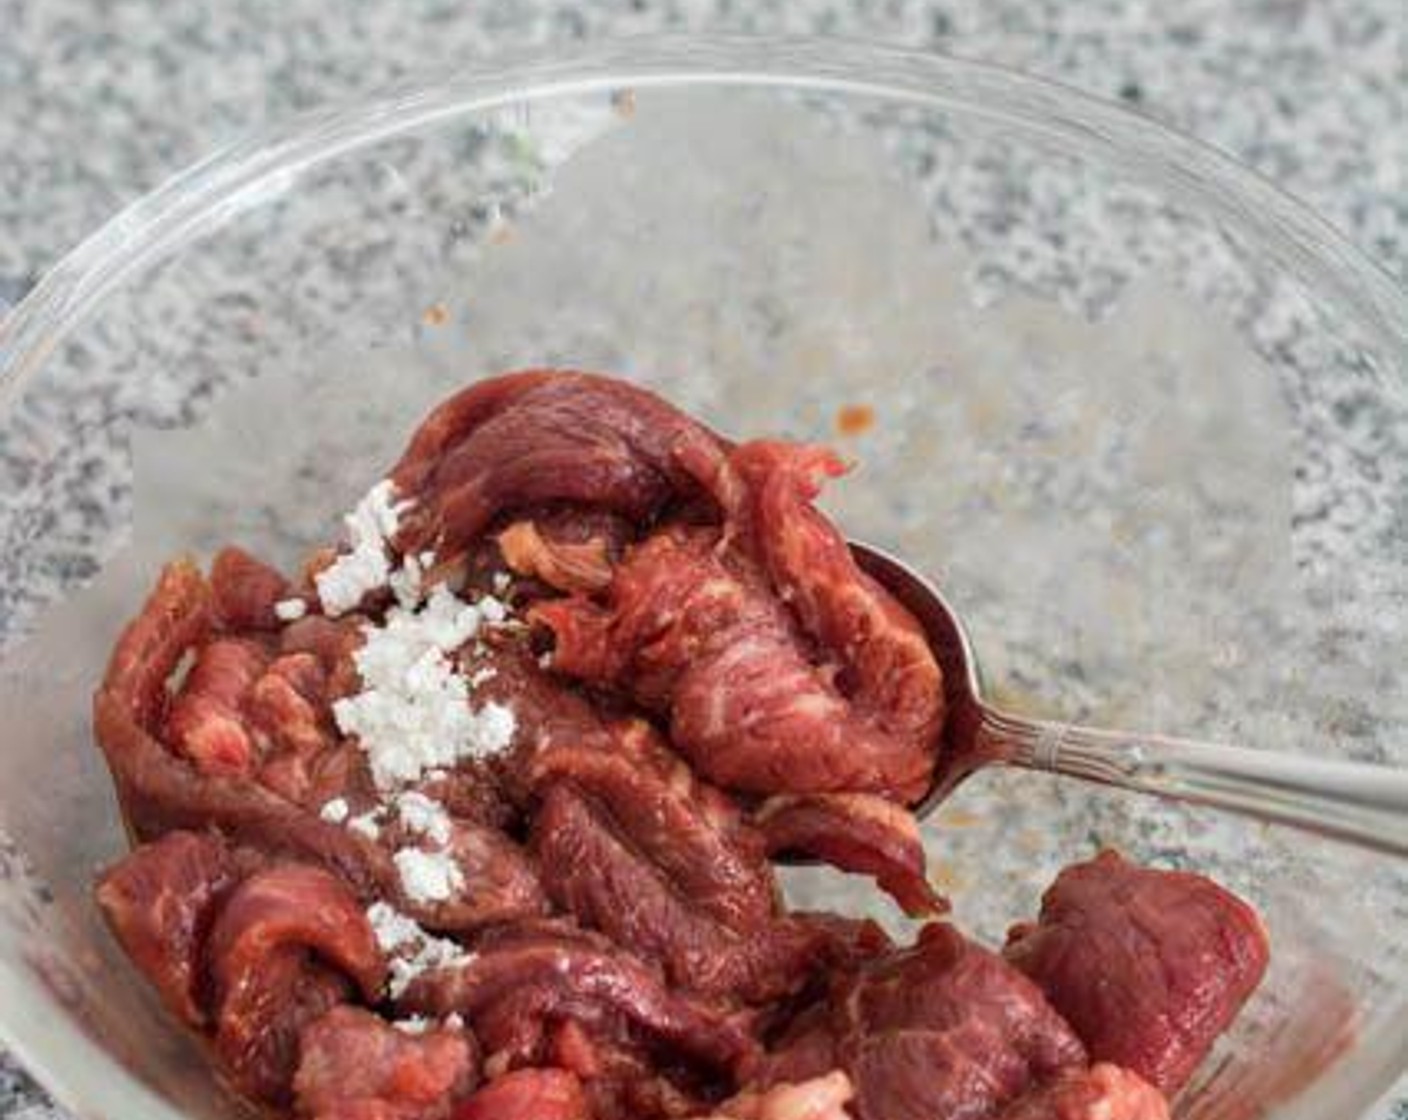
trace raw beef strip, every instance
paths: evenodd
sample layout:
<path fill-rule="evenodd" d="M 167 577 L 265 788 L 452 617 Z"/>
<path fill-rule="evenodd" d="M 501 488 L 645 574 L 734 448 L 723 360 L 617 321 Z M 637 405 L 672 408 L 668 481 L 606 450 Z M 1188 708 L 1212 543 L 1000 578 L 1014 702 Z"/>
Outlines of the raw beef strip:
<path fill-rule="evenodd" d="M 853 1088 L 844 1072 L 836 1072 L 798 1084 L 781 1084 L 762 1092 L 748 1091 L 727 1102 L 706 1120 L 850 1120 L 850 1114 L 845 1106 L 854 1096 Z"/>
<path fill-rule="evenodd" d="M 173 831 L 154 843 L 139 847 L 101 875 L 96 886 L 96 898 L 111 929 L 137 968 L 149 979 L 169 1009 L 189 1026 L 202 1027 L 207 1021 L 209 995 L 203 974 L 205 940 L 214 914 L 230 889 L 255 868 L 251 860 L 236 853 L 217 835 Z"/>
<path fill-rule="evenodd" d="M 220 638 L 202 646 L 166 717 L 165 736 L 178 753 L 189 759 L 202 773 L 244 777 L 251 775 L 258 761 L 258 749 L 242 713 L 243 703 L 257 679 L 262 675 L 269 662 L 268 654 L 256 644 L 242 639 Z"/>
<path fill-rule="evenodd" d="M 766 794 L 781 792 L 880 792 L 906 799 L 922 795 L 934 762 L 932 737 L 894 737 L 854 706 L 835 683 L 835 673 L 812 659 L 811 643 L 771 589 L 755 563 L 737 551 L 720 550 L 723 539 L 718 529 L 671 525 L 630 550 L 615 575 L 606 605 L 582 597 L 541 604 L 529 616 L 554 632 L 553 669 L 591 682 L 627 688 L 642 705 L 670 713 L 671 740 L 703 776 L 728 788 Z"/>
<path fill-rule="evenodd" d="M 365 901 L 396 894 L 399 879 L 389 856 L 374 844 L 344 828 L 323 821 L 253 781 L 221 774 L 201 774 L 190 762 L 175 755 L 160 739 L 168 698 L 167 683 L 185 655 L 209 637 L 213 621 L 209 586 L 197 568 L 187 560 L 168 564 L 140 614 L 122 632 L 94 702 L 94 729 L 113 776 L 126 821 L 137 838 L 153 839 L 170 830 L 215 828 L 252 847 L 314 859 L 338 873 Z"/>
<path fill-rule="evenodd" d="M 472 1037 L 463 1031 L 432 1028 L 418 1034 L 405 1033 L 369 1011 L 345 1006 L 336 1008 L 303 1029 L 294 1088 L 298 1112 L 316 1120 L 340 1120 L 356 1108 L 390 1120 L 447 1120 L 455 1101 L 467 1095 L 475 1082 L 477 1060 Z"/>
<path fill-rule="evenodd" d="M 747 1002 L 763 1002 L 796 992 L 841 954 L 825 928 L 773 914 L 741 926 L 726 925 L 700 908 L 677 880 L 632 843 L 631 829 L 598 800 L 581 794 L 568 783 L 553 786 L 534 824 L 534 847 L 547 888 L 555 901 L 589 926 L 602 930 L 646 959 L 659 961 L 674 984 L 710 995 L 728 996 Z M 637 806 L 640 816 L 651 812 L 650 802 Z"/>
<path fill-rule="evenodd" d="M 275 611 L 275 605 L 290 594 L 289 583 L 280 572 L 238 547 L 225 547 L 217 553 L 212 563 L 210 580 L 216 614 L 224 626 L 233 631 L 261 630 L 276 631 L 282 624 Z"/>
<path fill-rule="evenodd" d="M 862 1120 L 987 1120 L 1028 1090 L 1065 1070 L 1085 1067 L 1085 1050 L 1067 1025 L 1046 1002 L 1038 988 L 999 957 L 967 941 L 949 925 L 927 925 L 913 947 L 883 956 L 836 980 L 828 1000 L 802 1013 L 781 1039 L 766 1063 L 763 1083 L 798 1082 L 843 1069 L 856 1089 L 853 1111 Z"/>
<path fill-rule="evenodd" d="M 943 715 L 944 696 L 941 671 L 920 625 L 898 601 L 859 567 L 842 533 L 813 506 L 823 479 L 844 474 L 844 463 L 828 448 L 761 439 L 742 445 L 723 457 L 703 441 L 689 441 L 683 456 L 712 480 L 712 488 L 726 513 L 728 529 L 765 568 L 774 590 L 847 677 L 847 693 L 860 719 L 932 756 Z"/>
<path fill-rule="evenodd" d="M 207 944 L 215 1010 L 215 1050 L 242 1090 L 264 1100 L 280 1104 L 288 1099 L 298 1054 L 298 1038 L 302 1028 L 348 998 L 355 988 L 370 1003 L 380 999 L 386 975 L 386 962 L 359 903 L 341 881 L 322 869 L 301 865 L 281 865 L 255 874 L 236 887 L 214 920 Z"/>
<path fill-rule="evenodd" d="M 424 422 L 390 476 L 400 497 L 412 502 L 397 537 L 397 545 L 406 554 L 432 548 L 441 562 L 464 551 L 500 512 L 549 502 L 566 502 L 615 512 L 635 523 L 648 522 L 673 499 L 697 492 L 697 484 L 675 460 L 674 448 L 685 433 L 702 442 L 718 443 L 712 433 L 655 395 L 623 381 L 581 372 L 536 370 L 502 376 L 477 383 L 439 406 Z"/>
<path fill-rule="evenodd" d="M 509 1065 L 537 1064 L 548 1041 L 548 1028 L 553 1022 L 574 1018 L 592 1035 L 610 1039 L 640 1039 L 679 1062 L 701 1066 L 726 1076 L 745 1069 L 756 1057 L 756 1045 L 749 1033 L 712 1005 L 682 993 L 671 993 L 653 969 L 606 939 L 556 923 L 521 922 L 489 933 L 475 942 L 469 963 L 429 972 L 413 980 L 397 1005 L 413 1013 L 440 1016 L 456 1013 L 464 1015 L 490 1058 L 505 1054 Z"/>
<path fill-rule="evenodd" d="M 1088 1070 L 1068 1071 L 1051 1082 L 1027 1095 L 1001 1113 L 1000 1120 L 1169 1120 L 1168 1102 L 1159 1091 L 1132 1072 L 1106 1063 L 1097 1063 Z"/>
<path fill-rule="evenodd" d="M 594 1120 L 578 1079 L 567 1071 L 549 1068 L 519 1070 L 505 1075 L 480 1090 L 455 1109 L 452 1120 Z"/>
<path fill-rule="evenodd" d="M 1249 906 L 1207 878 L 1194 874 L 1137 867 L 1113 851 L 1104 851 L 1091 861 L 1065 869 L 1044 895 L 1039 921 L 1012 929 L 1004 955 L 1037 983 L 1085 1042 L 1094 1058 L 1130 1069 L 1170 1096 L 1179 1090 L 1261 980 L 1268 961 L 1269 943 L 1259 919 Z"/>
<path fill-rule="evenodd" d="M 781 795 L 769 799 L 754 817 L 766 840 L 769 854 L 808 855 L 845 871 L 872 876 L 911 917 L 930 916 L 948 909 L 947 903 L 936 893 L 926 878 L 926 857 L 914 815 L 884 798 L 865 794 L 822 794 L 805 796 Z"/>

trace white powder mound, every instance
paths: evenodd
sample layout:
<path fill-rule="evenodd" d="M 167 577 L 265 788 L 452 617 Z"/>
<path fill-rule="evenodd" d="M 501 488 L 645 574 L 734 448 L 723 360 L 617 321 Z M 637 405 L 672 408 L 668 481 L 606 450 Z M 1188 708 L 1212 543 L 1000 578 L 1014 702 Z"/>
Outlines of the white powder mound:
<path fill-rule="evenodd" d="M 451 835 L 451 818 L 445 806 L 429 797 L 416 791 L 406 791 L 397 796 L 396 805 L 401 822 L 406 828 L 423 836 L 440 846 L 448 845 Z"/>
<path fill-rule="evenodd" d="M 382 951 L 388 955 L 391 975 L 388 990 L 392 999 L 399 998 L 416 978 L 429 971 L 465 965 L 473 961 L 474 955 L 453 941 L 432 936 L 414 921 L 385 902 L 376 902 L 366 910 L 366 914 Z"/>
<path fill-rule="evenodd" d="M 330 800 L 323 805 L 319 815 L 325 821 L 336 824 L 342 823 L 348 819 L 350 808 L 345 798 L 338 797 Z"/>
<path fill-rule="evenodd" d="M 433 903 L 446 901 L 465 885 L 463 874 L 451 855 L 445 852 L 429 852 L 412 848 L 402 848 L 393 856 L 406 896 L 416 903 Z"/>
<path fill-rule="evenodd" d="M 347 821 L 347 828 L 373 841 L 380 839 L 381 823 L 385 811 L 381 808 L 374 808 Z"/>
<path fill-rule="evenodd" d="M 314 580 L 325 614 L 335 617 L 357 607 L 368 593 L 387 586 L 392 574 L 388 543 L 397 530 L 400 514 L 409 508 L 410 502 L 394 503 L 394 486 L 390 480 L 383 480 L 371 488 L 350 514 L 345 517 L 349 548 L 328 567 L 316 575 Z"/>
<path fill-rule="evenodd" d="M 274 607 L 275 615 L 280 621 L 291 622 L 303 618 L 307 612 L 307 603 L 301 598 L 291 598 L 276 602 Z"/>
<path fill-rule="evenodd" d="M 387 791 L 418 780 L 431 770 L 452 767 L 461 760 L 491 756 L 507 747 L 517 726 L 511 710 L 492 702 L 475 711 L 470 705 L 468 681 L 456 671 L 448 655 L 474 637 L 483 623 L 506 617 L 504 605 L 490 596 L 473 605 L 460 599 L 442 585 L 437 585 L 420 608 L 397 605 L 389 609 L 382 624 L 364 626 L 365 641 L 354 655 L 364 691 L 333 704 L 334 717 L 342 733 L 356 737 L 366 753 L 376 787 Z"/>

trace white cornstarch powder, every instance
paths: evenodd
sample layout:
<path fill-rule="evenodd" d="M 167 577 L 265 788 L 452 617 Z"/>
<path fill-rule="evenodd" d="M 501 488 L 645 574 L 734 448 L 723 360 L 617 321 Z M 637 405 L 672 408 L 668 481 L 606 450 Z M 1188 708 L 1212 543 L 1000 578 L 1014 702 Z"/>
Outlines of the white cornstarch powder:
<path fill-rule="evenodd" d="M 451 854 L 441 851 L 429 852 L 414 848 L 402 848 L 394 854 L 393 859 L 407 897 L 419 905 L 446 901 L 465 885 L 463 874 Z"/>
<path fill-rule="evenodd" d="M 307 612 L 307 603 L 301 598 L 291 598 L 276 602 L 274 606 L 275 615 L 280 621 L 291 622 L 303 618 Z"/>
<path fill-rule="evenodd" d="M 413 920 L 384 902 L 377 902 L 367 909 L 366 914 L 381 949 L 388 956 L 390 969 L 389 995 L 394 999 L 399 998 L 416 978 L 430 971 L 470 964 L 476 957 L 454 941 L 434 937 Z"/>
<path fill-rule="evenodd" d="M 356 608 L 367 593 L 387 586 L 392 574 L 388 543 L 397 530 L 400 515 L 411 506 L 409 502 L 394 503 L 394 484 L 384 479 L 371 488 L 345 520 L 349 548 L 330 565 L 313 578 L 325 614 L 335 617 Z"/>
<path fill-rule="evenodd" d="M 348 820 L 350 809 L 348 802 L 344 798 L 338 797 L 326 802 L 321 808 L 319 816 L 325 821 L 336 824 L 340 824 Z"/>
<path fill-rule="evenodd" d="M 401 823 L 409 830 L 424 836 L 442 847 L 450 842 L 452 822 L 448 812 L 441 803 L 417 791 L 407 791 L 397 795 L 395 802 Z"/>
<path fill-rule="evenodd" d="M 392 606 L 381 624 L 364 626 L 364 644 L 353 654 L 364 691 L 334 703 L 333 714 L 342 733 L 358 737 L 378 788 L 387 791 L 417 781 L 429 770 L 452 767 L 461 760 L 491 756 L 509 745 L 517 725 L 511 710 L 492 701 L 476 710 L 470 706 L 470 684 L 455 668 L 448 655 L 474 637 L 485 622 L 505 617 L 504 605 L 490 596 L 474 604 L 463 601 L 442 585 L 437 585 L 421 607 Z"/>

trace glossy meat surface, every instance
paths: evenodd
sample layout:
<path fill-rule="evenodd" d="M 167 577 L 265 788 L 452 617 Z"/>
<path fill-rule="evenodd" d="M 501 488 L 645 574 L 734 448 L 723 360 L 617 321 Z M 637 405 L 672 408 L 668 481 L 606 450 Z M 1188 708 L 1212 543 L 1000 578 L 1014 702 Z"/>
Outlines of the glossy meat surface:
<path fill-rule="evenodd" d="M 987 1120 L 1028 1090 L 1066 1070 L 1084 1068 L 1085 1048 L 1032 982 L 995 955 L 971 943 L 946 924 L 926 926 L 913 947 L 883 956 L 836 980 L 826 1001 L 801 1014 L 767 1059 L 767 1082 L 801 1081 L 839 1069 L 848 1074 L 856 1093 L 853 1109 L 860 1120 Z"/>
<path fill-rule="evenodd" d="M 510 1072 L 482 1089 L 456 1108 L 452 1120 L 594 1120 L 578 1078 L 565 1070 L 542 1068 Z"/>
<path fill-rule="evenodd" d="M 302 1029 L 294 1088 L 298 1112 L 315 1120 L 340 1120 L 354 1109 L 389 1120 L 444 1120 L 452 1114 L 453 1102 L 466 1096 L 476 1080 L 477 1060 L 472 1037 L 461 1031 L 435 1028 L 412 1034 L 392 1026 L 375 1013 L 351 1007 L 338 1007 Z"/>
<path fill-rule="evenodd" d="M 756 1044 L 747 1031 L 713 1004 L 669 989 L 656 971 L 603 937 L 557 924 L 521 924 L 494 932 L 475 944 L 473 959 L 461 966 L 428 973 L 413 982 L 398 1004 L 410 1012 L 440 1016 L 459 1013 L 470 1023 L 488 1056 L 500 1055 L 512 1066 L 531 1064 L 545 1053 L 551 1023 L 567 1018 L 610 1041 L 640 1041 L 648 1046 L 666 1046 L 680 1058 L 727 1075 L 747 1067 L 756 1057 Z"/>
<path fill-rule="evenodd" d="M 929 788 L 944 718 L 942 674 L 914 619 L 856 565 L 843 534 L 815 506 L 822 484 L 845 472 L 827 449 L 766 439 L 734 445 L 645 389 L 598 374 L 534 369 L 477 383 L 432 411 L 392 470 L 347 519 L 347 540 L 316 549 L 291 578 L 236 547 L 219 551 L 207 575 L 186 559 L 172 562 L 117 643 L 94 701 L 94 726 L 137 850 L 102 875 L 96 897 L 116 937 L 174 1015 L 202 1036 L 230 1085 L 264 1105 L 312 1120 L 1168 1120 L 1158 1086 L 1173 1091 L 1235 1012 L 1265 965 L 1265 942 L 1250 910 L 1203 879 L 1140 871 L 1107 856 L 1066 872 L 1047 895 L 1039 923 L 1013 930 L 1007 961 L 937 924 L 900 950 L 873 921 L 787 909 L 772 862 L 798 854 L 874 880 L 912 917 L 942 912 L 910 806 Z"/>
<path fill-rule="evenodd" d="M 1053 1081 L 1035 1090 L 1001 1113 L 1000 1120 L 1169 1120 L 1168 1103 L 1162 1094 L 1136 1074 L 1107 1063 L 1098 1063 L 1089 1069 L 1064 1073 Z"/>
<path fill-rule="evenodd" d="M 802 631 L 755 562 L 745 554 L 720 549 L 724 538 L 714 529 L 671 526 L 631 550 L 616 573 L 605 605 L 584 598 L 543 604 L 533 616 L 554 631 L 553 668 L 585 680 L 625 688 L 645 707 L 669 712 L 671 740 L 702 775 L 724 787 L 751 792 L 881 792 L 907 801 L 923 794 L 933 767 L 940 681 L 930 656 L 935 691 L 926 707 L 931 720 L 894 735 L 836 686 L 834 670 L 814 659 L 811 637 Z"/>
<path fill-rule="evenodd" d="M 1012 929 L 1005 952 L 1006 958 L 1037 982 L 1085 1042 L 1093 1058 L 1127 1067 L 1170 1096 L 1179 1090 L 1261 980 L 1270 955 L 1265 930 L 1249 906 L 1207 878 L 1195 874 L 1138 867 L 1110 850 L 1090 861 L 1065 869 L 1045 894 L 1038 922 Z"/>
<path fill-rule="evenodd" d="M 200 1028 L 207 1022 L 209 994 L 203 973 L 206 935 L 223 898 L 246 875 L 245 863 L 216 835 L 175 832 L 137 849 L 100 875 L 96 890 L 97 901 L 111 929 L 130 958 L 156 989 L 166 1006 L 186 1024 Z"/>
<path fill-rule="evenodd" d="M 437 408 L 424 422 L 391 475 L 400 492 L 417 503 L 397 541 L 404 552 L 433 548 L 441 559 L 459 553 L 502 511 L 550 502 L 565 502 L 611 511 L 636 522 L 649 521 L 670 501 L 695 489 L 694 481 L 675 459 L 674 448 L 683 435 L 716 443 L 709 431 L 655 395 L 622 381 L 574 371 L 528 371 L 476 384 Z"/>

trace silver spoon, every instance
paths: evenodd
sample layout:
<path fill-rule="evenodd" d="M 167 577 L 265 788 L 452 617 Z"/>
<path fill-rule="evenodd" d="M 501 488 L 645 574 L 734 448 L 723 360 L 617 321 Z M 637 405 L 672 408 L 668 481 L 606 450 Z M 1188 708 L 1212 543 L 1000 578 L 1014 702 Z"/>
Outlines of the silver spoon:
<path fill-rule="evenodd" d="M 911 611 L 925 631 L 943 670 L 947 707 L 941 761 L 933 786 L 914 811 L 925 817 L 973 772 L 993 764 L 1057 773 L 1174 800 L 1203 804 L 1349 841 L 1393 855 L 1408 855 L 1408 771 L 1384 766 L 1251 749 L 1029 719 L 1000 710 L 983 701 L 977 660 L 962 622 L 934 586 L 897 559 L 869 545 L 850 542 L 858 563 Z"/>

